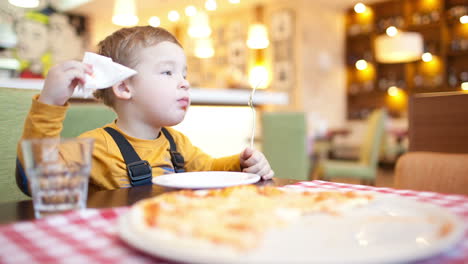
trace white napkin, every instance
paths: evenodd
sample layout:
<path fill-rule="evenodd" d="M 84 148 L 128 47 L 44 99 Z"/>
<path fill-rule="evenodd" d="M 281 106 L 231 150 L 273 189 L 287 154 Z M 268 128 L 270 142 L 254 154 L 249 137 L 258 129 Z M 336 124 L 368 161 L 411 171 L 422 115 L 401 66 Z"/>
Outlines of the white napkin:
<path fill-rule="evenodd" d="M 91 75 L 86 74 L 85 84 L 81 87 L 83 91 L 84 96 L 88 97 L 97 89 L 104 89 L 112 86 L 117 83 L 126 79 L 138 73 L 134 70 L 117 63 L 113 62 L 111 58 L 89 52 L 85 52 L 83 63 L 89 64 L 93 66 L 93 74 Z"/>

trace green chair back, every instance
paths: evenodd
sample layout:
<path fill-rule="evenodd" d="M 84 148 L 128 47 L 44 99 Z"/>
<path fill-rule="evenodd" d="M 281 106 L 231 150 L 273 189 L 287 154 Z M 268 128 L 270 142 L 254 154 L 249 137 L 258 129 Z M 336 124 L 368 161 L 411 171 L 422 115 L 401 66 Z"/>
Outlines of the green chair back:
<path fill-rule="evenodd" d="M 386 111 L 383 109 L 378 109 L 373 111 L 367 120 L 367 129 L 364 136 L 364 140 L 360 148 L 360 155 L 358 161 L 322 160 L 317 172 L 318 177 L 327 180 L 334 178 L 340 177 L 360 179 L 362 183 L 366 183 L 375 184 L 375 180 L 377 173 L 377 168 L 379 155 L 382 145 L 382 141 L 384 136 L 385 128 Z"/>
<path fill-rule="evenodd" d="M 272 168 L 275 172 L 275 177 L 303 180 L 309 179 L 309 169 L 310 163 L 307 150 L 307 134 L 305 113 L 299 112 L 267 112 L 262 115 L 262 149 Z"/>
<path fill-rule="evenodd" d="M 63 123 L 63 129 L 61 133 L 61 136 L 66 138 L 71 137 L 75 137 L 85 132 L 102 126 L 113 121 L 116 117 L 116 114 L 109 108 L 99 103 L 72 103 L 70 108 L 68 109 L 66 117 Z"/>
<path fill-rule="evenodd" d="M 38 90 L 15 89 L 5 88 L 0 88 L 0 202 L 15 201 L 29 199 L 29 197 L 23 194 L 16 185 L 15 174 L 17 145 L 22 133 L 25 118 L 29 110 L 32 100 L 32 96 L 38 93 Z"/>
<path fill-rule="evenodd" d="M 384 137 L 385 127 L 386 111 L 383 109 L 377 109 L 372 112 L 368 119 L 367 123 L 367 128 L 363 143 L 360 149 L 359 161 L 363 164 L 366 164 L 372 167 L 376 168 L 378 161 L 380 151 Z"/>
<path fill-rule="evenodd" d="M 23 130 L 24 122 L 31 105 L 33 95 L 40 92 L 36 90 L 0 88 L 0 203 L 5 202 L 22 200 L 30 198 L 22 193 L 16 185 L 15 173 L 17 150 L 17 145 Z M 75 137 L 86 131 L 105 125 L 115 119 L 116 115 L 112 110 L 102 104 L 94 103 L 73 103 L 67 112 L 67 114 L 61 136 L 64 137 Z"/>

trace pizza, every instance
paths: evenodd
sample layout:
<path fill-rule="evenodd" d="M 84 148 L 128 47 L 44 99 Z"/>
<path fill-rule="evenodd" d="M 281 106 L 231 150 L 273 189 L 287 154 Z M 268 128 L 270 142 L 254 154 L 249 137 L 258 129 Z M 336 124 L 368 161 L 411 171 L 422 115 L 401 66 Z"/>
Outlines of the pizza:
<path fill-rule="evenodd" d="M 242 185 L 222 189 L 200 190 L 184 190 L 166 193 L 155 197 L 143 200 L 133 205 L 129 213 L 134 230 L 147 237 L 156 236 L 166 236 L 201 242 L 208 244 L 230 248 L 237 252 L 245 252 L 257 248 L 268 231 L 283 228 L 292 225 L 302 218 L 315 214 L 339 215 L 344 212 L 364 205 L 373 199 L 373 195 L 353 192 L 317 192 L 282 189 L 277 187 L 259 187 L 252 185 Z"/>

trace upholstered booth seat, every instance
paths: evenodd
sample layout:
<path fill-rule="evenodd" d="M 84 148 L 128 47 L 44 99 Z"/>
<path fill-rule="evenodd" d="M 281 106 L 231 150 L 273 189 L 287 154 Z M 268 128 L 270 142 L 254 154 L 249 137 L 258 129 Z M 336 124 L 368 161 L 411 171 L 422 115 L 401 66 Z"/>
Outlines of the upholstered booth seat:
<path fill-rule="evenodd" d="M 409 152 L 400 157 L 397 163 L 395 171 L 395 187 L 401 189 L 408 189 L 422 191 L 431 191 L 445 193 L 468 195 L 468 154 L 433 152 Z"/>
<path fill-rule="evenodd" d="M 307 149 L 307 133 L 305 113 L 301 112 L 267 112 L 262 115 L 262 141 L 263 151 L 277 177 L 302 180 L 307 180 L 309 177 L 309 172 L 310 162 Z"/>
<path fill-rule="evenodd" d="M 17 150 L 17 145 L 23 130 L 24 121 L 31 105 L 33 95 L 40 92 L 37 90 L 0 88 L 0 202 L 13 201 L 25 199 L 30 199 L 19 190 L 15 182 L 15 173 Z M 85 131 L 102 126 L 110 122 L 115 118 L 115 114 L 107 107 L 101 104 L 89 101 L 91 103 L 72 103 L 67 113 L 62 132 L 62 137 L 75 137 Z"/>
<path fill-rule="evenodd" d="M 63 137 L 75 137 L 85 132 L 102 126 L 112 121 L 116 118 L 116 114 L 110 109 L 102 104 L 98 103 L 72 103 L 71 106 L 67 112 L 67 114 L 63 124 L 63 129 L 61 135 Z"/>
<path fill-rule="evenodd" d="M 39 91 L 36 90 L 35 90 L 0 88 L 0 202 L 26 199 L 30 198 L 26 196 L 17 188 L 15 181 L 16 150 L 18 141 L 22 133 L 24 121 L 31 104 L 31 97 Z"/>

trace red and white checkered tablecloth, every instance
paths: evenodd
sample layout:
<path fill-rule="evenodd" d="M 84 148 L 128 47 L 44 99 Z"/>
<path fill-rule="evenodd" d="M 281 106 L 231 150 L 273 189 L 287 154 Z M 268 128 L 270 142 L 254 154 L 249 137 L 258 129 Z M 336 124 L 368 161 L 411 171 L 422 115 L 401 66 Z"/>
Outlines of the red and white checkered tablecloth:
<path fill-rule="evenodd" d="M 0 263 L 168 263 L 169 261 L 153 257 L 140 252 L 130 247 L 118 238 L 116 227 L 116 222 L 119 216 L 129 209 L 124 207 L 109 209 L 91 209 L 53 216 L 38 220 L 0 226 Z M 372 191 L 395 194 L 408 197 L 421 201 L 442 206 L 457 214 L 468 223 L 468 196 L 456 195 L 447 195 L 438 193 L 403 190 L 397 190 L 389 188 L 379 188 L 367 186 L 318 181 L 311 181 L 285 186 L 289 188 L 316 188 L 333 190 Z M 420 262 L 423 263 L 468 263 L 468 229 L 464 237 L 459 244 L 442 255 Z"/>

